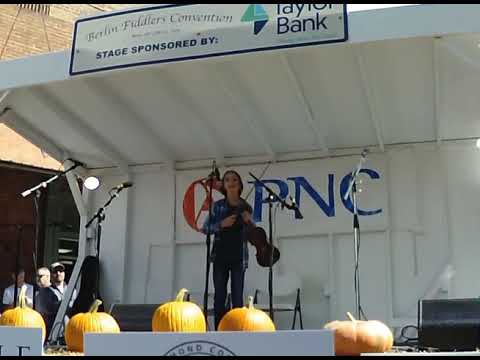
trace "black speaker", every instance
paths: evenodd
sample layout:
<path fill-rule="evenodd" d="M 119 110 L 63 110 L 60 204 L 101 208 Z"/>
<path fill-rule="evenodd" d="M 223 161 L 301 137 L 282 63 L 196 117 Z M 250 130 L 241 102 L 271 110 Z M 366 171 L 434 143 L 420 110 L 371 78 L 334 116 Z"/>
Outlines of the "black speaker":
<path fill-rule="evenodd" d="M 438 349 L 441 351 L 469 351 L 476 350 L 480 345 L 480 299 L 437 299 L 433 300 L 420 300 L 418 304 L 418 345 L 421 347 L 429 347 Z"/>

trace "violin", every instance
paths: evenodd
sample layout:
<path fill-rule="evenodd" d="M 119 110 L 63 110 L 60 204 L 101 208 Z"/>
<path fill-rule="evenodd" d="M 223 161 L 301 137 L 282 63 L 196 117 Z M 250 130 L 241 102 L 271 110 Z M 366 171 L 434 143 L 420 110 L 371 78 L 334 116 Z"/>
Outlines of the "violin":
<path fill-rule="evenodd" d="M 257 262 L 260 266 L 265 267 L 273 266 L 280 258 L 280 252 L 278 248 L 268 243 L 266 231 L 262 227 L 258 226 L 251 226 L 247 231 L 247 238 L 250 243 L 256 248 L 256 256 Z"/>
<path fill-rule="evenodd" d="M 262 267 L 269 267 L 271 263 L 272 266 L 279 260 L 280 256 L 280 252 L 278 248 L 272 245 L 268 242 L 267 235 L 265 231 L 262 227 L 254 225 L 255 224 L 251 223 L 247 225 L 247 239 L 250 244 L 256 248 L 256 257 L 258 265 Z M 247 208 L 248 203 L 243 200 L 243 204 L 237 208 L 234 214 L 241 218 L 241 215 Z"/>

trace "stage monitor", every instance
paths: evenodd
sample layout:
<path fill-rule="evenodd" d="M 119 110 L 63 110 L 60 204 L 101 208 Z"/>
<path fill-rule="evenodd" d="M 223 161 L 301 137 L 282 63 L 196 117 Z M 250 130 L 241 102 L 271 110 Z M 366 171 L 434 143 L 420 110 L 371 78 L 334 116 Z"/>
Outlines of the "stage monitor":
<path fill-rule="evenodd" d="M 475 298 L 471 299 L 450 299 L 420 300 L 418 306 L 418 345 L 421 347 L 427 347 L 436 348 L 442 351 L 471 351 L 480 348 L 480 299 Z"/>

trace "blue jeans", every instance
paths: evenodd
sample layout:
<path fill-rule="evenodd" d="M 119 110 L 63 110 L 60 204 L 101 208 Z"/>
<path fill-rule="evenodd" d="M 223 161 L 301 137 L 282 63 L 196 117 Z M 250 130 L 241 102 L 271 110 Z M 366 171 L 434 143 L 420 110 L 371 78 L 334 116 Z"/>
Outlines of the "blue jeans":
<path fill-rule="evenodd" d="M 242 262 L 234 264 L 219 262 L 214 262 L 213 267 L 213 277 L 215 293 L 214 298 L 215 331 L 217 329 L 220 321 L 226 312 L 227 284 L 230 275 L 231 277 L 231 290 L 232 308 L 243 307 L 244 276 L 245 272 L 243 268 Z"/>

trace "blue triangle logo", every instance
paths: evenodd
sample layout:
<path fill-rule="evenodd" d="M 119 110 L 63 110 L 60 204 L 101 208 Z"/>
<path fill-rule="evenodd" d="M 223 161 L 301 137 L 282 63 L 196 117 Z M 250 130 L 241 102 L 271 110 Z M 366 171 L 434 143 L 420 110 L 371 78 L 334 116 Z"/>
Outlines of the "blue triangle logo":
<path fill-rule="evenodd" d="M 267 23 L 269 19 L 269 17 L 263 6 L 260 4 L 250 4 L 240 20 L 243 22 L 254 22 L 254 34 L 256 35 L 260 33 Z"/>
<path fill-rule="evenodd" d="M 254 34 L 257 35 L 259 34 L 266 24 L 267 24 L 268 20 L 261 20 L 259 21 L 255 21 L 254 24 Z"/>
<path fill-rule="evenodd" d="M 268 16 L 265 10 L 262 5 L 258 4 L 255 4 L 255 8 L 254 13 L 256 18 L 259 19 L 267 19 L 268 21 Z"/>

